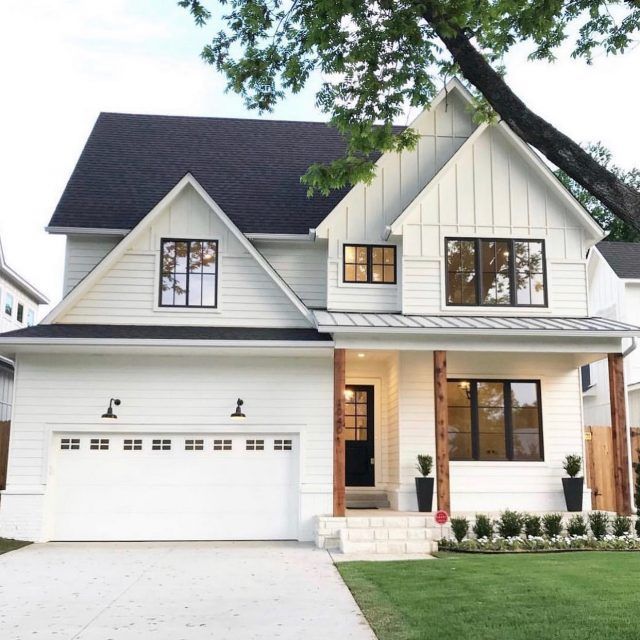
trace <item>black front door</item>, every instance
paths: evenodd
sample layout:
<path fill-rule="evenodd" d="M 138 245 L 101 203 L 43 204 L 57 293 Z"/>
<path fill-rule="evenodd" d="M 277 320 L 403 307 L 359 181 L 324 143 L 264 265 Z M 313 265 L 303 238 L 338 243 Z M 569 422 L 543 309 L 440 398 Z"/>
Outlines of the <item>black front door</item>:
<path fill-rule="evenodd" d="M 346 486 L 374 486 L 374 387 L 367 385 L 349 385 L 346 387 L 345 400 L 346 463 Z"/>

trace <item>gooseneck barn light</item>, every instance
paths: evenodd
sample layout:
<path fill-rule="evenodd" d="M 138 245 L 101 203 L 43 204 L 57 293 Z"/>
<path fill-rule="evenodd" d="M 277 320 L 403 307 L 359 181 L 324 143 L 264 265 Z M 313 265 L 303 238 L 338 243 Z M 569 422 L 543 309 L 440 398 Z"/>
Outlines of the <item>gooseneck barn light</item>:
<path fill-rule="evenodd" d="M 121 404 L 121 400 L 116 398 L 111 398 L 106 412 L 101 417 L 103 418 L 116 419 L 117 415 L 114 414 L 113 409 L 113 405 L 119 406 Z"/>
<path fill-rule="evenodd" d="M 237 401 L 237 405 L 235 410 L 230 416 L 232 419 L 237 420 L 242 420 L 246 417 L 241 408 L 242 407 L 244 403 L 242 399 L 238 398 Z"/>

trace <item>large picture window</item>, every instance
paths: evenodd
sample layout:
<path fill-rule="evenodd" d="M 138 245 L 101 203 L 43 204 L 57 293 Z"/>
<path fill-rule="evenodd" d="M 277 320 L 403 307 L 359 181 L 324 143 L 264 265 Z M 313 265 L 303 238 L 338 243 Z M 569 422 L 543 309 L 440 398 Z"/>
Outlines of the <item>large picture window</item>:
<path fill-rule="evenodd" d="M 538 240 L 461 238 L 459 239 L 446 239 L 447 305 L 478 306 L 547 306 L 546 287 L 544 241 Z"/>
<path fill-rule="evenodd" d="M 218 243 L 214 240 L 175 240 L 163 239 L 161 245 L 160 306 L 183 307 L 217 307 L 217 285 Z"/>
<path fill-rule="evenodd" d="M 343 282 L 351 283 L 396 284 L 396 247 L 380 245 L 344 245 L 343 262 Z"/>
<path fill-rule="evenodd" d="M 539 461 L 543 459 L 543 449 L 540 392 L 539 381 L 465 380 L 448 380 L 449 452 L 451 460 Z"/>

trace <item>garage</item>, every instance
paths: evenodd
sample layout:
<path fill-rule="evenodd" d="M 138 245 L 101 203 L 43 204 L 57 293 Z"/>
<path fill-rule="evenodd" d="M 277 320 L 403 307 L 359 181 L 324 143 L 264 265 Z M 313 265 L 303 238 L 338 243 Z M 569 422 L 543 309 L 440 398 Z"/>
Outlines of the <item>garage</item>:
<path fill-rule="evenodd" d="M 54 459 L 51 466 L 53 531 L 51 540 L 281 540 L 298 538 L 299 504 L 299 444 L 297 435 L 272 433 L 231 434 L 162 432 L 152 433 L 91 433 L 63 432 L 54 435 Z"/>

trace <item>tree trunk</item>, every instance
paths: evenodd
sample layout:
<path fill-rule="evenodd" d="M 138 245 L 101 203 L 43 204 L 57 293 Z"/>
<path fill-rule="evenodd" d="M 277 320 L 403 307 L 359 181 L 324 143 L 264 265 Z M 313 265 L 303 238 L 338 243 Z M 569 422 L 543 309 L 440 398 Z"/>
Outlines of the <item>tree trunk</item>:
<path fill-rule="evenodd" d="M 522 139 L 540 151 L 543 155 L 597 198 L 619 218 L 636 229 L 640 231 L 640 193 L 623 182 L 597 162 L 579 145 L 529 109 L 515 94 L 471 42 L 463 31 L 447 24 L 443 16 L 437 14 L 437 3 L 424 11 L 424 16 L 455 60 L 465 78 L 479 90 L 497 113 Z"/>

